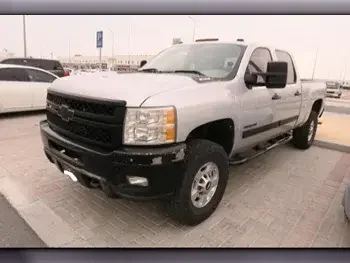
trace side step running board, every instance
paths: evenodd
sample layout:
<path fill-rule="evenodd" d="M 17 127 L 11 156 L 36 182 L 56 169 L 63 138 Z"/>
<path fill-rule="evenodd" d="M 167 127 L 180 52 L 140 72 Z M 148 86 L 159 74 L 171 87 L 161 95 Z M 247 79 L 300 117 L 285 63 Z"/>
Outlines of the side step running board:
<path fill-rule="evenodd" d="M 240 158 L 234 158 L 229 161 L 230 165 L 237 165 L 242 164 L 261 155 L 261 154 L 265 153 L 270 150 L 276 147 L 284 144 L 288 142 L 292 139 L 292 134 L 290 134 L 288 133 L 280 139 L 279 139 L 276 141 L 272 141 L 270 145 L 260 150 L 256 151 L 255 152 L 255 153 L 248 157 Z"/>

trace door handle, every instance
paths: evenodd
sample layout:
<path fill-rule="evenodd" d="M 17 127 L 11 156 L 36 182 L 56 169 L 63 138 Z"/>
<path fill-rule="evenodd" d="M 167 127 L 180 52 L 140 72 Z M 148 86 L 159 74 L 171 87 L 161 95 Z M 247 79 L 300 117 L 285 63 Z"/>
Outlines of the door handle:
<path fill-rule="evenodd" d="M 281 99 L 281 95 L 280 97 L 276 92 L 272 97 L 271 99 L 273 100 L 277 100 Z"/>
<path fill-rule="evenodd" d="M 298 89 L 294 94 L 294 96 L 301 96 L 301 91 L 300 93 Z"/>

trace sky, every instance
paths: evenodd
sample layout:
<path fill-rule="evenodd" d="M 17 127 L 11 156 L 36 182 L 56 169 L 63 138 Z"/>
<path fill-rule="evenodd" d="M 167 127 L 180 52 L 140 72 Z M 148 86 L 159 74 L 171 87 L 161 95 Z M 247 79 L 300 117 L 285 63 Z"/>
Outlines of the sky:
<path fill-rule="evenodd" d="M 78 16 L 61 15 L 39 16 L 26 16 L 27 48 L 28 56 L 49 58 L 52 51 L 54 57 L 69 57 L 69 49 L 71 55 L 78 54 L 89 56 L 98 56 L 99 52 L 96 46 L 96 31 L 104 30 L 104 46 L 102 50 L 102 55 L 111 56 L 114 37 L 114 54 L 144 54 L 155 55 L 172 44 L 172 39 L 179 37 L 186 43 L 192 42 L 194 27 L 195 29 L 195 38 L 216 38 L 227 41 L 243 38 L 247 42 L 252 42 L 270 45 L 290 51 L 296 60 L 296 64 L 302 78 L 311 78 L 318 49 L 315 78 L 345 79 L 350 80 L 350 63 L 347 69 L 347 65 L 350 60 L 350 36 L 347 32 L 350 27 L 350 16 L 335 15 L 331 16 L 311 16 L 273 15 L 269 16 L 237 15 L 215 15 L 191 16 L 195 22 L 186 15 L 105 15 L 101 16 L 91 15 Z M 0 46 L 0 50 L 6 49 L 18 56 L 23 56 L 23 21 L 21 15 L 0 15 Z"/>

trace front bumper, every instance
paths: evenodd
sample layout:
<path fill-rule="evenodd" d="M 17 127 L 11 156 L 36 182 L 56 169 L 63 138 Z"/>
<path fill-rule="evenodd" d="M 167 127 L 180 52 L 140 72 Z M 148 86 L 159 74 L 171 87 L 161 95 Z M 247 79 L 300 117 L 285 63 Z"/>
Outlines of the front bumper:
<path fill-rule="evenodd" d="M 145 200 L 162 198 L 174 194 L 175 189 L 181 183 L 183 172 L 185 150 L 187 146 L 183 143 L 164 147 L 129 147 L 123 148 L 110 152 L 92 148 L 81 144 L 76 143 L 60 135 L 51 129 L 46 120 L 40 123 L 41 136 L 45 153 L 50 162 L 54 163 L 62 173 L 65 168 L 69 170 L 74 174 L 80 174 L 103 181 L 106 181 L 112 185 L 117 195 L 128 199 Z M 148 187 L 130 185 L 126 178 L 127 175 L 144 177 L 148 179 Z"/>
<path fill-rule="evenodd" d="M 338 96 L 342 94 L 338 92 L 334 92 L 330 91 L 332 92 L 327 91 L 326 94 L 327 97 L 338 97 Z"/>

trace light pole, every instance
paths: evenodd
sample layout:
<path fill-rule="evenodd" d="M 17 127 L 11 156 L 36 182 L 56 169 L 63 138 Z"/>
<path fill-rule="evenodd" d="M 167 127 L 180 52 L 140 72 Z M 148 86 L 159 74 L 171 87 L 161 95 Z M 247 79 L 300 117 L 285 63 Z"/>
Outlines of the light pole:
<path fill-rule="evenodd" d="M 192 20 L 193 24 L 193 35 L 192 39 L 193 37 L 193 43 L 195 41 L 195 37 L 196 25 L 196 20 L 194 19 L 190 16 L 187 17 Z"/>
<path fill-rule="evenodd" d="M 69 59 L 69 63 L 71 63 L 71 43 L 69 38 L 68 45 Z"/>
<path fill-rule="evenodd" d="M 344 83 L 345 81 L 347 70 L 348 65 L 348 61 L 349 57 L 347 55 L 345 62 L 345 66 L 343 76 L 342 82 Z"/>
<path fill-rule="evenodd" d="M 111 32 L 112 36 L 112 60 L 114 57 L 114 33 L 111 29 L 107 29 Z"/>
<path fill-rule="evenodd" d="M 27 55 L 27 50 L 26 35 L 26 24 L 25 15 L 21 16 L 23 17 L 23 38 L 24 52 L 24 56 L 26 59 Z"/>
<path fill-rule="evenodd" d="M 129 52 L 128 57 L 129 71 L 131 68 L 131 63 L 130 65 L 131 61 L 130 63 L 131 53 L 131 22 L 132 16 L 130 16 L 129 23 Z"/>
<path fill-rule="evenodd" d="M 316 57 L 315 58 L 313 70 L 312 77 L 312 81 L 314 78 L 314 76 L 317 62 L 319 50 L 319 46 L 317 46 Z"/>

